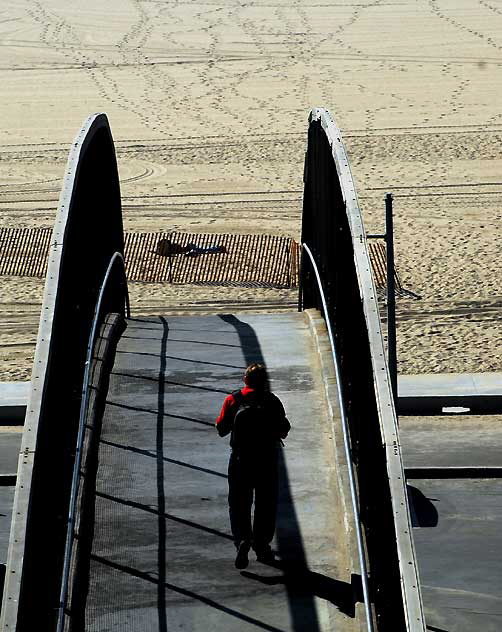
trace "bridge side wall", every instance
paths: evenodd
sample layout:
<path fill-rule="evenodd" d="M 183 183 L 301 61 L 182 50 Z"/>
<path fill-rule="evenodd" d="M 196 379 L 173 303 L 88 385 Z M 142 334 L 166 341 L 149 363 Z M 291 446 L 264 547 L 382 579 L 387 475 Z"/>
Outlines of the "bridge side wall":
<path fill-rule="evenodd" d="M 323 279 L 342 370 L 342 389 L 358 476 L 361 518 L 364 527 L 371 577 L 370 589 L 379 629 L 424 631 L 425 627 L 414 548 L 412 539 L 395 412 L 379 319 L 377 301 L 362 219 L 348 161 L 338 128 L 327 111 L 316 109 L 311 112 L 308 148 L 305 164 L 305 187 L 302 232 L 302 239 L 313 251 Z M 303 306 L 321 308 L 309 265 L 304 262 L 301 283 Z"/>
<path fill-rule="evenodd" d="M 56 623 L 74 457 L 86 351 L 98 292 L 113 252 L 123 252 L 123 233 L 119 183 L 113 142 L 106 115 L 96 114 L 88 118 L 73 144 L 66 169 L 50 248 L 48 269 L 19 464 L 0 626 L 0 630 L 52 630 Z M 105 312 L 124 312 L 124 289 L 117 285 L 116 289 L 108 293 Z"/>

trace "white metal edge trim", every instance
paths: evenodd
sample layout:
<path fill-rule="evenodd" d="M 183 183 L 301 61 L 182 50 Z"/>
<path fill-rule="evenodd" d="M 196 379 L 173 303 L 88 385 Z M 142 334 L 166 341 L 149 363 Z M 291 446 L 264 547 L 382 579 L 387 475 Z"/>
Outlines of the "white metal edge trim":
<path fill-rule="evenodd" d="M 405 483 L 405 478 L 397 427 L 397 420 L 393 400 L 379 317 L 376 293 L 371 270 L 371 265 L 366 246 L 366 236 L 350 166 L 340 131 L 329 112 L 320 108 L 313 108 L 309 120 L 319 120 L 330 143 L 344 198 L 353 240 L 354 257 L 359 284 L 359 288 L 368 329 L 373 367 L 376 400 L 379 411 L 379 418 L 387 459 L 387 468 L 394 512 L 403 597 L 410 617 L 407 622 L 409 630 L 415 632 L 425 632 L 425 623 L 416 556 L 412 535 Z"/>
<path fill-rule="evenodd" d="M 49 359 L 54 311 L 56 304 L 63 242 L 73 193 L 73 184 L 80 165 L 79 158 L 89 131 L 102 117 L 106 120 L 106 115 L 98 113 L 89 116 L 72 143 L 65 171 L 49 253 L 49 258 L 31 380 L 31 384 L 18 463 L 17 481 L 14 498 L 1 614 L 0 619 L 0 630 L 6 632 L 15 630 L 17 621 L 17 600 L 15 596 L 19 595 L 21 586 L 23 563 L 22 552 L 24 548 L 34 460 L 40 411 L 46 379 L 46 375 Z"/>

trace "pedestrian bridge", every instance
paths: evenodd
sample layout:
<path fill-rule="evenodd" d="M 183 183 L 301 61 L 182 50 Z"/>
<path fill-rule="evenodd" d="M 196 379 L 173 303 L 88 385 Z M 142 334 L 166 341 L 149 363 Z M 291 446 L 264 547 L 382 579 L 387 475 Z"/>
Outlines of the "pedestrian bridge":
<path fill-rule="evenodd" d="M 272 314 L 233 313 L 190 317 L 130 314 L 122 255 L 124 248 L 119 186 L 112 137 L 105 115 L 90 116 L 72 146 L 51 247 L 46 287 L 19 466 L 1 618 L 1 630 L 217 630 L 394 630 L 425 631 L 425 626 L 394 407 L 364 230 L 348 162 L 338 129 L 327 111 L 314 110 L 310 118 L 302 228 L 304 251 L 301 275 L 300 311 Z M 273 389 L 282 400 L 293 428 L 280 457 L 281 481 L 276 542 L 277 562 L 268 566 L 252 561 L 248 569 L 239 573 L 233 566 L 234 551 L 228 524 L 226 468 L 229 444 L 218 437 L 213 424 L 226 394 L 239 387 L 247 363 L 266 362 Z"/>

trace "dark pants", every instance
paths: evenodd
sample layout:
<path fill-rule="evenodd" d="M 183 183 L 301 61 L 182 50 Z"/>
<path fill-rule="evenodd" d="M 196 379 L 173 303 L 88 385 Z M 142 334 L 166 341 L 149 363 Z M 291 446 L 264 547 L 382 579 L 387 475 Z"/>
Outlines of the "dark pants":
<path fill-rule="evenodd" d="M 232 452 L 230 458 L 228 472 L 229 493 L 228 498 L 231 529 L 236 547 L 243 541 L 248 541 L 255 551 L 267 549 L 273 539 L 276 521 L 278 486 L 278 476 L 277 453 L 274 449 L 270 455 L 257 454 L 249 455 L 242 455 Z M 251 527 L 251 510 L 254 498 L 254 519 Z"/>

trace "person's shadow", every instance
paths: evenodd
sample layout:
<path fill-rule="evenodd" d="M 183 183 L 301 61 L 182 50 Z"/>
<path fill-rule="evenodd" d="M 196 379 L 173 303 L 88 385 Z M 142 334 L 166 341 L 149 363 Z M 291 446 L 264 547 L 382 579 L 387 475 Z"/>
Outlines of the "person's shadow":
<path fill-rule="evenodd" d="M 352 575 L 351 584 L 343 582 L 312 571 L 300 561 L 275 561 L 267 565 L 281 571 L 281 575 L 261 575 L 257 573 L 248 571 L 241 571 L 241 575 L 265 585 L 284 585 L 291 599 L 297 600 L 310 599 L 317 597 L 325 600 L 337 607 L 340 611 L 351 618 L 355 617 L 355 603 L 363 601 L 361 580 L 359 575 Z"/>
<path fill-rule="evenodd" d="M 308 569 L 308 563 L 299 521 L 291 488 L 286 460 L 282 449 L 280 449 L 278 462 L 279 472 L 279 488 L 276 532 L 277 550 L 280 560 L 268 565 L 278 570 L 281 574 L 269 576 L 247 571 L 241 571 L 242 576 L 266 585 L 285 585 L 294 630 L 298 631 L 307 629 L 313 632 L 321 630 L 314 599 L 317 597 L 326 600 L 348 616 L 355 618 L 355 606 L 358 601 L 363 602 L 361 579 L 359 575 L 352 575 L 350 583 L 337 580 Z M 231 315 L 220 315 L 221 320 L 235 327 L 239 337 L 246 364 L 254 362 L 265 363 L 259 341 L 253 328 L 248 324 Z"/>

